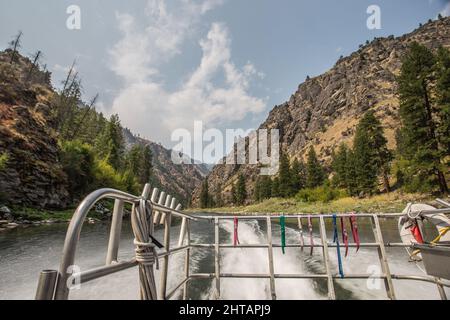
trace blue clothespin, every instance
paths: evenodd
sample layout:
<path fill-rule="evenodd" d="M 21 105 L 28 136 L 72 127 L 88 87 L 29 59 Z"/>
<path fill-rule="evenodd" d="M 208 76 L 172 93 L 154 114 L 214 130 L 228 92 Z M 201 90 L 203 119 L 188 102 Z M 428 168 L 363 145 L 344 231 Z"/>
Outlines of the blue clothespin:
<path fill-rule="evenodd" d="M 343 277 L 344 279 L 344 274 L 343 269 L 342 260 L 340 248 L 339 238 L 338 234 L 337 221 L 337 215 L 335 214 L 333 214 L 333 221 L 334 233 L 334 237 L 333 242 L 337 244 L 337 253 L 338 261 L 339 273 L 342 279 Z"/>

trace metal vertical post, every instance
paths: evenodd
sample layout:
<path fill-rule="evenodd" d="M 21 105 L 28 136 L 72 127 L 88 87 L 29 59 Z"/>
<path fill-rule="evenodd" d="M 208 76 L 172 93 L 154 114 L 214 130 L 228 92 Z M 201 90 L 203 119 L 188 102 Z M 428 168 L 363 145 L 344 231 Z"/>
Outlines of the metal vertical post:
<path fill-rule="evenodd" d="M 183 244 L 186 232 L 187 223 L 187 219 L 186 218 L 182 218 L 182 222 L 180 232 L 178 244 L 178 247 L 181 247 Z"/>
<path fill-rule="evenodd" d="M 186 235 L 187 223 L 187 218 L 182 218 L 182 222 L 180 232 L 178 244 L 178 247 L 182 247 Z M 175 210 L 180 211 L 182 207 L 180 203 Z"/>
<path fill-rule="evenodd" d="M 166 198 L 166 194 L 163 190 L 160 195 L 159 198 L 158 205 L 163 206 Z M 159 211 L 155 211 L 153 222 L 154 222 L 154 225 L 158 225 L 160 221 L 160 213 Z"/>
<path fill-rule="evenodd" d="M 445 301 L 447 300 L 447 296 L 444 288 L 439 282 L 439 278 L 437 278 L 435 277 L 436 284 L 438 289 L 441 300 Z"/>
<path fill-rule="evenodd" d="M 45 270 L 40 273 L 39 279 L 38 286 L 35 298 L 37 300 L 53 300 L 56 286 L 56 284 L 58 273 L 56 270 Z"/>
<path fill-rule="evenodd" d="M 189 279 L 190 275 L 190 247 L 191 243 L 190 230 L 190 221 L 188 220 L 186 224 L 187 226 L 187 232 L 186 230 L 187 236 L 187 245 L 188 247 L 186 251 L 185 262 L 185 275 L 186 279 Z M 183 287 L 183 300 L 187 300 L 188 288 L 188 284 L 189 280 L 187 281 L 186 281 Z"/>
<path fill-rule="evenodd" d="M 323 248 L 323 253 L 325 268 L 326 268 L 327 278 L 328 296 L 330 300 L 336 300 L 335 290 L 334 288 L 333 277 L 332 275 L 330 266 L 328 242 L 326 232 L 325 222 L 323 217 L 322 215 L 318 218 L 320 219 L 319 224 L 320 222 L 320 232 L 321 240 Z"/>
<path fill-rule="evenodd" d="M 169 254 L 163 258 L 161 277 L 160 292 L 159 296 L 160 300 L 166 300 L 167 286 L 168 269 L 169 263 Z M 165 220 L 164 245 L 166 252 L 170 252 L 170 244 L 171 218 L 172 216 L 170 212 L 164 215 Z M 176 200 L 174 197 L 170 209 L 174 209 L 176 204 Z M 172 199 L 169 195 L 167 199 Z M 166 199 L 166 205 L 168 202 Z"/>
<path fill-rule="evenodd" d="M 158 198 L 159 193 L 159 189 L 158 188 L 154 188 L 152 194 L 150 201 L 151 199 L 151 204 L 157 203 L 156 202 Z M 152 209 L 153 213 L 152 211 L 153 217 L 152 215 L 150 224 L 151 225 L 150 232 L 152 234 L 154 234 L 154 219 L 155 211 L 153 210 Z"/>
<path fill-rule="evenodd" d="M 272 300 L 276 300 L 275 278 L 274 273 L 274 267 L 273 250 L 272 235 L 271 218 L 267 216 L 267 226 L 268 246 L 269 267 L 270 277 L 270 284 L 271 294 Z"/>
<path fill-rule="evenodd" d="M 170 208 L 171 202 L 172 201 L 172 197 L 171 195 L 167 195 L 167 197 L 164 205 L 166 208 Z M 160 220 L 159 224 L 163 224 L 167 221 L 166 216 L 167 215 L 164 211 L 161 216 L 161 220 Z"/>
<path fill-rule="evenodd" d="M 219 300 L 220 298 L 221 293 L 220 288 L 220 251 L 219 224 L 219 220 L 216 216 L 215 221 L 215 277 L 216 291 L 215 296 L 216 300 Z"/>
<path fill-rule="evenodd" d="M 114 261 L 118 261 L 118 253 L 120 241 L 122 225 L 124 205 L 124 201 L 120 200 L 115 200 L 111 226 L 110 236 L 109 239 L 107 252 L 106 265 L 110 265 Z"/>
<path fill-rule="evenodd" d="M 393 284 L 391 275 L 388 263 L 387 258 L 383 237 L 381 231 L 379 220 L 377 215 L 372 215 L 373 229 L 375 237 L 376 242 L 378 245 L 378 253 L 382 270 L 384 275 L 385 275 L 384 279 L 386 290 L 387 295 L 389 299 L 394 300 L 396 299 Z"/>
<path fill-rule="evenodd" d="M 303 251 L 304 242 L 303 233 L 303 228 L 302 221 L 301 217 L 298 217 L 298 226 L 300 234 L 300 237 L 302 248 Z"/>

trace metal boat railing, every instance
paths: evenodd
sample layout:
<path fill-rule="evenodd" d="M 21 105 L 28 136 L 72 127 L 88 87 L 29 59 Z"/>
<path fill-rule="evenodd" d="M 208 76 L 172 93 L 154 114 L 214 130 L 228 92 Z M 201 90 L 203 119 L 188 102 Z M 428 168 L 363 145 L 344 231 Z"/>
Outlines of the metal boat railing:
<path fill-rule="evenodd" d="M 257 220 L 266 222 L 267 244 L 248 244 L 232 245 L 220 243 L 219 228 L 221 221 L 234 219 L 234 216 L 222 215 L 191 215 L 183 212 L 175 199 L 155 188 L 149 197 L 150 188 L 146 185 L 146 192 L 140 197 L 111 189 L 101 189 L 90 194 L 77 208 L 69 225 L 66 237 L 59 271 L 45 270 L 40 275 L 36 296 L 36 300 L 64 300 L 69 298 L 70 287 L 75 279 L 81 284 L 137 266 L 138 262 L 134 258 L 128 261 L 118 261 L 118 253 L 125 203 L 136 204 L 143 199 L 151 203 L 153 210 L 153 220 L 155 224 L 164 224 L 164 249 L 157 257 L 162 263 L 158 297 L 162 300 L 172 299 L 181 289 L 183 300 L 187 299 L 188 284 L 192 281 L 200 279 L 213 279 L 215 283 L 215 299 L 221 299 L 221 278 L 269 279 L 271 298 L 277 299 L 275 279 L 327 279 L 328 299 L 336 299 L 334 279 L 383 279 L 387 297 L 392 300 L 396 299 L 393 280 L 408 280 L 428 282 L 436 285 L 441 299 L 446 300 L 445 287 L 450 288 L 450 282 L 430 276 L 391 274 L 385 248 L 398 247 L 407 248 L 411 245 L 400 243 L 389 243 L 384 241 L 379 218 L 392 218 L 397 219 L 405 214 L 357 214 L 357 218 L 370 218 L 375 241 L 371 243 L 361 243 L 360 248 L 376 248 L 382 272 L 380 275 L 347 273 L 343 277 L 331 271 L 329 248 L 336 248 L 337 245 L 328 241 L 325 220 L 334 218 L 331 214 L 306 214 L 288 215 L 287 218 L 309 218 L 318 221 L 321 243 L 314 244 L 314 248 L 321 248 L 325 266 L 326 274 L 275 274 L 273 249 L 282 247 L 272 241 L 272 221 L 282 216 L 274 214 L 265 215 L 251 214 L 236 217 L 240 220 Z M 115 200 L 105 265 L 78 273 L 70 273 L 75 262 L 75 254 L 83 224 L 89 212 L 97 202 L 104 199 Z M 267 249 L 269 274 L 241 274 L 220 272 L 221 249 Z M 214 248 L 214 273 L 190 273 L 190 261 L 191 251 L 196 248 Z M 214 222 L 214 243 L 202 244 L 191 243 L 191 223 L 203 220 Z M 169 291 L 167 287 L 168 268 L 171 255 L 185 252 L 184 279 Z M 170 240 L 173 217 L 182 218 L 181 229 L 177 246 L 172 249 Z M 287 244 L 286 248 L 310 248 L 312 244 Z M 336 214 L 338 218 L 352 216 L 349 214 Z M 442 213 L 450 213 L 450 209 L 438 209 Z M 354 247 L 355 243 L 348 246 Z"/>

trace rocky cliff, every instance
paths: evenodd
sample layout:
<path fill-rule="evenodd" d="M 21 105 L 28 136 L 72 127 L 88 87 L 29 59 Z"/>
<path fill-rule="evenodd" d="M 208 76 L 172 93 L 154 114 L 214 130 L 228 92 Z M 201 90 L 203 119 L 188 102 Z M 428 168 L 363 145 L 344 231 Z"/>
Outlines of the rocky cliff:
<path fill-rule="evenodd" d="M 0 54 L 0 154 L 7 153 L 8 159 L 5 169 L 0 170 L 0 197 L 8 203 L 19 205 L 52 208 L 59 208 L 67 206 L 69 199 L 66 187 L 66 178 L 58 161 L 58 153 L 57 136 L 52 127 L 49 102 L 53 94 L 53 90 L 50 83 L 50 73 L 34 70 L 32 77 L 29 72 L 32 62 L 28 59 L 19 55 L 14 65 L 9 64 L 10 51 Z"/>
<path fill-rule="evenodd" d="M 319 76 L 307 79 L 291 97 L 289 101 L 275 107 L 270 113 L 267 119 L 259 128 L 268 129 L 275 128 L 280 130 L 282 150 L 292 158 L 304 158 L 309 147 L 313 146 L 323 162 L 329 162 L 332 150 L 342 142 L 351 144 L 357 123 L 365 112 L 370 109 L 375 110 L 378 117 L 382 120 L 390 148 L 395 148 L 395 131 L 399 124 L 398 112 L 399 102 L 396 93 L 396 77 L 399 73 L 402 58 L 411 43 L 415 41 L 434 49 L 440 46 L 450 47 L 450 17 L 427 23 L 409 34 L 399 37 L 377 38 L 349 56 L 340 58 L 331 70 Z M 242 173 L 246 176 L 247 188 L 251 196 L 252 190 L 259 171 L 257 166 L 245 165 L 239 166 L 217 165 L 208 177 L 209 184 L 213 193 L 221 192 L 224 200 L 229 201 L 230 197 L 231 184 L 237 180 L 237 176 Z M 200 187 L 194 193 L 193 203 L 198 204 Z"/>

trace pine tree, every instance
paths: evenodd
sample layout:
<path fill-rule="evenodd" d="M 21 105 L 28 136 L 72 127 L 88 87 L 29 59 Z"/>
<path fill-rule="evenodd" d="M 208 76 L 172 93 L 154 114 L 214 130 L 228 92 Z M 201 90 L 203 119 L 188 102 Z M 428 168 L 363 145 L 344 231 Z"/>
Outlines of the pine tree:
<path fill-rule="evenodd" d="M 256 201 L 260 201 L 271 198 L 272 194 L 271 195 L 272 187 L 272 182 L 269 176 L 259 176 L 256 181 L 254 191 L 254 197 Z"/>
<path fill-rule="evenodd" d="M 209 180 L 205 179 L 202 185 L 202 187 L 200 195 L 200 207 L 203 208 L 208 208 L 210 204 L 210 199 L 209 190 L 208 181 Z"/>
<path fill-rule="evenodd" d="M 358 186 L 356 176 L 357 175 L 356 170 L 356 164 L 355 157 L 354 153 L 352 149 L 348 149 L 347 153 L 347 157 L 344 172 L 345 170 L 345 175 L 346 187 L 350 195 L 354 196 L 358 195 Z"/>
<path fill-rule="evenodd" d="M 150 182 L 152 173 L 152 168 L 153 168 L 152 164 L 153 158 L 151 149 L 149 145 L 147 145 L 143 147 L 143 155 L 141 163 L 140 174 L 140 175 L 139 179 L 141 184 L 144 185 Z"/>
<path fill-rule="evenodd" d="M 101 157 L 107 160 L 107 161 L 115 170 L 120 170 L 123 162 L 125 148 L 124 143 L 124 139 L 120 122 L 118 115 L 112 115 L 109 121 L 106 125 L 102 133 L 96 142 L 96 149 Z"/>
<path fill-rule="evenodd" d="M 216 199 L 215 204 L 218 207 L 223 207 L 224 205 L 223 199 L 222 196 L 222 185 L 219 184 L 219 186 L 217 188 L 215 199 Z"/>
<path fill-rule="evenodd" d="M 255 183 L 254 192 L 254 197 L 255 201 L 259 202 L 263 199 L 262 196 L 262 191 L 261 193 L 262 185 L 262 176 L 259 176 L 256 181 Z"/>
<path fill-rule="evenodd" d="M 389 166 L 392 159 L 392 154 L 387 148 L 387 141 L 384 136 L 383 129 L 380 122 L 376 117 L 374 111 L 371 110 L 366 113 L 358 125 L 356 131 L 354 143 L 354 157 L 356 168 L 356 181 L 358 188 L 358 192 L 371 195 L 377 190 L 377 184 L 378 176 L 382 176 L 387 191 L 389 191 L 389 185 L 388 176 Z"/>
<path fill-rule="evenodd" d="M 358 194 L 370 195 L 374 193 L 377 183 L 377 174 L 375 165 L 372 159 L 372 152 L 369 134 L 366 130 L 368 124 L 364 121 L 361 121 L 356 131 L 354 142 L 354 159 L 356 176 L 355 177 Z"/>
<path fill-rule="evenodd" d="M 245 179 L 244 175 L 240 174 L 236 185 L 236 204 L 239 205 L 244 205 L 246 200 L 247 196 L 246 188 Z"/>
<path fill-rule="evenodd" d="M 139 172 L 139 168 L 141 164 L 142 154 L 142 146 L 138 144 L 132 146 L 126 157 L 127 167 L 127 169 L 131 171 L 132 172 L 138 173 Z"/>
<path fill-rule="evenodd" d="M 234 204 L 232 205 L 237 205 L 237 198 L 236 185 L 233 183 L 231 187 L 231 202 Z"/>
<path fill-rule="evenodd" d="M 291 184 L 292 194 L 296 194 L 299 191 L 305 187 L 306 179 L 305 180 L 306 173 L 306 169 L 304 163 L 299 161 L 296 157 L 292 162 L 291 171 Z"/>
<path fill-rule="evenodd" d="M 450 155 L 450 51 L 442 47 L 438 49 L 436 69 L 437 81 L 436 89 L 437 93 L 437 104 L 436 108 L 438 115 L 437 133 L 442 152 L 441 157 L 443 158 Z"/>
<path fill-rule="evenodd" d="M 271 197 L 275 198 L 280 197 L 280 187 L 279 178 L 277 177 L 275 177 L 272 182 L 271 189 Z"/>
<path fill-rule="evenodd" d="M 261 189 L 260 191 L 261 197 L 263 200 L 271 198 L 272 186 L 272 181 L 270 177 L 268 176 L 262 176 Z"/>
<path fill-rule="evenodd" d="M 126 169 L 135 176 L 141 187 L 150 182 L 151 175 L 152 171 L 152 155 L 151 150 L 149 146 L 144 146 L 139 144 L 135 144 L 128 153 L 126 157 Z"/>
<path fill-rule="evenodd" d="M 308 161 L 306 166 L 307 168 L 307 177 L 306 186 L 309 188 L 315 188 L 324 184 L 326 178 L 324 170 L 318 159 L 315 151 L 313 147 L 311 147 L 309 151 L 308 157 Z"/>
<path fill-rule="evenodd" d="M 347 172 L 348 166 L 347 168 L 348 154 L 348 148 L 346 144 L 342 143 L 339 147 L 338 151 L 336 152 L 333 151 L 332 158 L 332 168 L 334 172 L 334 175 L 332 180 L 332 184 L 337 187 L 342 188 L 348 188 L 348 182 L 347 180 L 348 176 Z"/>
<path fill-rule="evenodd" d="M 282 153 L 280 157 L 279 175 L 279 192 L 280 196 L 285 198 L 291 196 L 293 192 L 291 186 L 292 186 L 291 181 L 290 163 L 288 158 L 286 154 Z"/>
<path fill-rule="evenodd" d="M 428 180 L 431 185 L 434 182 L 429 178 L 434 176 L 439 186 L 441 192 L 445 193 L 449 191 L 442 168 L 442 160 L 443 152 L 439 145 L 435 109 L 433 105 L 433 98 L 434 94 L 433 89 L 433 71 L 435 70 L 436 60 L 432 52 L 427 48 L 417 43 L 412 43 L 409 53 L 405 57 L 398 80 L 400 100 L 400 114 L 402 121 L 402 129 L 403 156 L 406 160 L 410 161 L 415 173 L 417 180 L 424 184 Z"/>

